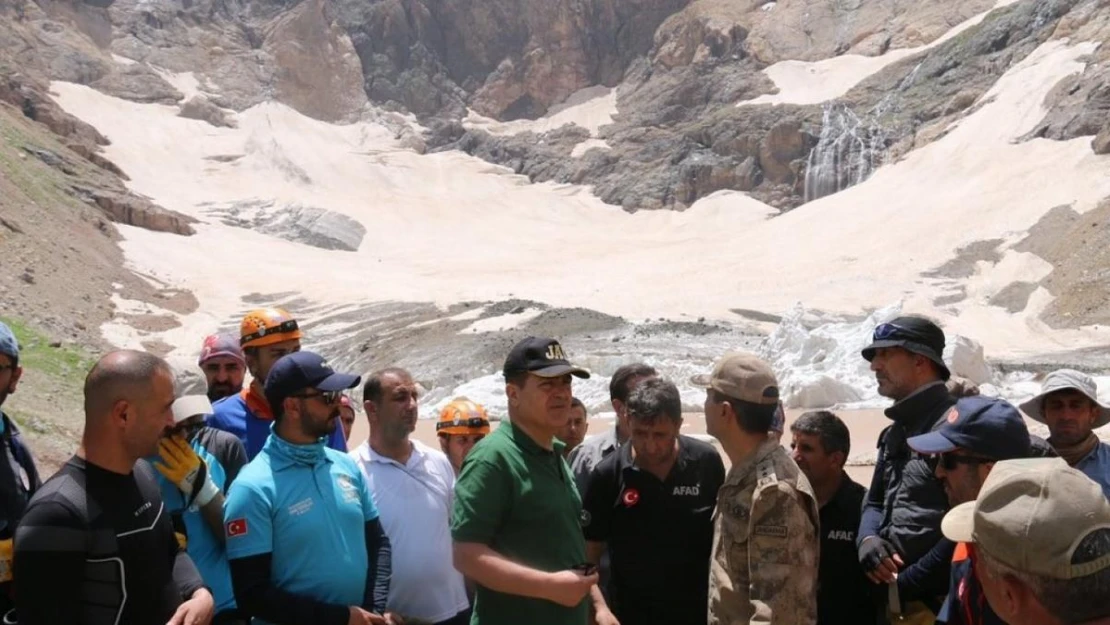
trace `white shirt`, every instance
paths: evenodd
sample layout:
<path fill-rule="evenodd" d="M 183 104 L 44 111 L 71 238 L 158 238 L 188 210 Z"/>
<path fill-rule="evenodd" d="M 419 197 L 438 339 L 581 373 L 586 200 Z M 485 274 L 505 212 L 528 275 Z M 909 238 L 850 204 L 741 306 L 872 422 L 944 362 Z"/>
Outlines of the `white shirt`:
<path fill-rule="evenodd" d="M 435 622 L 450 619 L 468 607 L 463 576 L 454 569 L 449 521 L 455 482 L 454 472 L 447 458 L 443 453 L 412 439 L 413 451 L 406 465 L 380 455 L 371 449 L 368 440 L 349 453 L 367 478 L 371 494 L 392 549 L 392 574 L 387 605 L 389 610 L 406 617 Z"/>

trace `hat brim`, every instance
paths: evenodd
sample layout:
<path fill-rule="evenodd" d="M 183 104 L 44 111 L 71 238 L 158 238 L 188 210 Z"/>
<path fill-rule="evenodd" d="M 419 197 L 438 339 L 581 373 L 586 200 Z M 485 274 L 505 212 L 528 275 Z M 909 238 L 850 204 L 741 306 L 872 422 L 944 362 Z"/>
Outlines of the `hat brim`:
<path fill-rule="evenodd" d="M 950 452 L 956 449 L 958 446 L 938 432 L 935 431 L 912 437 L 907 440 L 908 446 L 916 452 L 923 454 L 931 455 Z"/>
<path fill-rule="evenodd" d="M 690 378 L 690 383 L 698 388 L 708 389 L 712 387 L 711 382 L 712 378 L 711 374 L 700 374 Z"/>
<path fill-rule="evenodd" d="M 1086 395 L 1086 393 L 1081 389 L 1073 387 L 1059 387 L 1041 393 L 1026 401 L 1021 403 L 1018 407 L 1029 417 L 1035 421 L 1047 425 L 1042 409 L 1044 398 L 1051 393 L 1062 390 L 1075 390 Z M 1099 414 L 1093 426 L 1093 429 L 1098 429 L 1110 423 L 1110 407 L 1103 404 L 1096 398 L 1090 398 L 1099 408 Z"/>
<path fill-rule="evenodd" d="M 974 543 L 974 523 L 975 501 L 970 501 L 958 505 L 951 509 L 942 519 L 941 528 L 943 535 L 950 540 L 957 542 Z"/>
<path fill-rule="evenodd" d="M 564 375 L 569 374 L 582 379 L 589 379 L 590 373 L 584 369 L 567 364 L 560 364 L 534 370 L 528 372 L 540 377 L 549 378 L 560 377 Z"/>
<path fill-rule="evenodd" d="M 353 388 L 359 385 L 361 381 L 361 376 L 339 373 L 333 373 L 313 386 L 320 391 L 339 391 Z"/>
<path fill-rule="evenodd" d="M 868 363 L 872 361 L 878 349 L 898 347 L 927 358 L 936 364 L 941 370 L 942 379 L 946 381 L 951 377 L 950 371 L 944 362 L 942 356 L 931 348 L 923 344 L 903 339 L 895 339 L 891 340 L 877 340 L 860 351 L 862 356 Z"/>
<path fill-rule="evenodd" d="M 205 395 L 191 395 L 179 397 L 173 402 L 172 409 L 174 417 L 174 423 L 177 424 L 196 416 L 205 416 L 213 413 L 213 409 L 210 399 Z"/>
<path fill-rule="evenodd" d="M 201 366 L 207 362 L 216 358 L 223 357 L 232 358 L 241 364 L 245 364 L 245 360 L 243 355 L 239 353 L 228 351 L 212 352 L 202 359 L 198 359 L 198 366 Z"/>

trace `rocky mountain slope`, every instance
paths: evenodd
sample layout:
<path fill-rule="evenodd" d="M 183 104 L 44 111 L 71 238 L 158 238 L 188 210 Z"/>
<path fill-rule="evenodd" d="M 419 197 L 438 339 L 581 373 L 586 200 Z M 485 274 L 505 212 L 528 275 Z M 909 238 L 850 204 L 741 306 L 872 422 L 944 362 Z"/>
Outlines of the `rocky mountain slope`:
<path fill-rule="evenodd" d="M 81 84 L 132 102 L 151 103 L 218 129 L 235 126 L 238 113 L 272 101 L 333 124 L 372 120 L 389 130 L 404 148 L 420 153 L 460 150 L 538 181 L 585 185 L 603 201 L 628 210 L 684 210 L 721 191 L 742 192 L 783 212 L 861 183 L 877 170 L 939 140 L 978 109 L 998 79 L 1047 41 L 1096 42 L 1082 72 L 1061 80 L 1047 97 L 1032 131 L 1018 142 L 1082 140 L 1098 155 L 1110 152 L 1110 7 L 1106 0 L 934 0 L 930 2 L 785 0 L 10 0 L 0 3 L 0 229 L 2 317 L 19 320 L 46 343 L 88 354 L 104 347 L 99 325 L 126 312 L 135 326 L 172 327 L 171 317 L 121 310 L 119 300 L 158 302 L 158 309 L 188 312 L 197 306 L 190 296 L 124 269 L 119 233 L 133 227 L 188 236 L 202 225 L 131 190 L 127 174 L 104 154 L 109 141 L 99 130 L 63 111 L 51 91 L 51 81 Z M 1046 278 L 1015 281 L 983 304 L 1022 311 L 1038 287 L 1055 297 L 1039 318 L 1052 329 L 1105 324 L 1110 296 L 1108 206 L 1080 214 L 1067 205 L 1052 210 L 1012 250 L 1033 254 L 1054 266 Z M 308 206 L 261 202 L 205 207 L 218 222 L 329 250 L 358 251 L 368 233 L 356 220 Z M 936 280 L 953 282 L 953 302 L 967 296 L 961 285 L 977 262 L 998 262 L 1002 240 L 963 250 L 953 266 L 935 267 Z M 557 124 L 558 113 L 584 104 L 604 109 L 597 125 Z M 243 155 L 218 154 L 213 162 L 233 162 Z M 61 373 L 56 387 L 76 384 Z"/>

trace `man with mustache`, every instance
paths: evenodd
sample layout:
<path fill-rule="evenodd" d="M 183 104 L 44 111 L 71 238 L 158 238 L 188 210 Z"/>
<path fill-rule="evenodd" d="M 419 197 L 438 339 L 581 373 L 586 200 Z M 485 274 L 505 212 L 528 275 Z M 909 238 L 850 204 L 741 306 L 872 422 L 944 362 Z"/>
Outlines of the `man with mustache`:
<path fill-rule="evenodd" d="M 928 456 L 937 478 L 942 483 L 950 505 L 954 507 L 977 499 L 985 481 L 998 461 L 1025 458 L 1031 456 L 1031 441 L 1027 427 L 1016 408 L 1004 400 L 982 397 L 968 397 L 959 400 L 947 413 L 943 423 L 937 430 L 910 438 L 907 444 L 917 452 Z M 980 580 L 976 577 L 967 545 L 957 545 L 953 559 L 948 595 L 937 617 L 938 623 L 966 625 L 1005 625 L 990 608 L 985 601 Z"/>
<path fill-rule="evenodd" d="M 555 438 L 570 416 L 573 377 L 588 378 L 590 373 L 571 364 L 558 340 L 528 336 L 511 349 L 503 367 L 509 418 L 472 450 L 458 478 L 451 516 L 455 567 L 477 585 L 472 625 L 587 625 L 590 617 L 587 596 L 599 578 L 586 561 L 585 543 L 580 524 L 581 500 L 571 472 L 562 455 L 563 443 Z"/>
<path fill-rule="evenodd" d="M 227 334 L 213 334 L 205 338 L 198 360 L 198 364 L 205 376 L 207 383 L 207 396 L 211 402 L 239 393 L 242 389 L 246 367 L 246 362 L 238 341 L 234 336 Z"/>
<path fill-rule="evenodd" d="M 1098 439 L 1092 430 L 1110 423 L 1110 407 L 1098 401 L 1096 384 L 1090 376 L 1074 370 L 1062 369 L 1051 373 L 1045 378 L 1041 393 L 1020 405 L 1021 409 L 1031 418 L 1048 426 L 1050 433 L 1049 442 L 1058 454 L 1071 466 L 1082 472 L 1101 486 L 1105 494 L 1110 498 L 1110 446 Z"/>
<path fill-rule="evenodd" d="M 445 454 L 411 438 L 418 416 L 418 389 L 411 375 L 402 368 L 389 368 L 370 375 L 363 389 L 364 407 L 370 426 L 370 438 L 350 453 L 366 477 L 385 532 L 390 538 L 394 563 L 387 607 L 406 618 L 441 625 L 466 625 L 470 619 L 469 604 L 462 575 L 453 567 L 449 521 L 455 473 Z"/>
<path fill-rule="evenodd" d="M 389 541 L 383 531 L 364 476 L 352 459 L 324 444 L 338 424 L 338 395 L 358 385 L 360 377 L 336 372 L 320 355 L 301 351 L 281 357 L 271 368 L 264 387 L 268 405 L 273 408 L 274 428 L 259 454 L 240 473 L 229 490 L 224 514 L 227 551 L 235 596 L 240 609 L 254 619 L 254 624 L 382 625 L 393 620 L 384 610 L 389 584 Z"/>
<path fill-rule="evenodd" d="M 302 336 L 298 321 L 288 312 L 280 308 L 263 308 L 250 311 L 241 320 L 239 341 L 249 370 L 253 379 L 249 387 L 214 404 L 213 411 L 207 422 L 209 426 L 229 432 L 240 438 L 249 459 L 254 459 L 269 437 L 274 423 L 274 413 L 264 391 L 264 383 L 276 362 L 286 355 L 300 351 Z M 335 429 L 329 433 L 327 443 L 330 448 L 345 453 L 347 448 L 341 422 L 337 418 L 334 422 Z"/>
<path fill-rule="evenodd" d="M 931 623 L 946 591 L 951 559 L 955 546 L 947 541 L 941 542 L 940 521 L 948 507 L 946 495 L 923 458 L 906 444 L 907 438 L 933 430 L 955 402 L 945 385 L 951 374 L 942 357 L 945 344 L 945 333 L 932 321 L 918 316 L 903 316 L 876 326 L 872 343 L 861 352 L 876 377 L 879 394 L 896 402 L 884 412 L 892 422 L 880 435 L 873 479 L 866 498 L 856 541 L 859 560 L 870 581 L 887 586 L 887 616 L 918 625 Z"/>

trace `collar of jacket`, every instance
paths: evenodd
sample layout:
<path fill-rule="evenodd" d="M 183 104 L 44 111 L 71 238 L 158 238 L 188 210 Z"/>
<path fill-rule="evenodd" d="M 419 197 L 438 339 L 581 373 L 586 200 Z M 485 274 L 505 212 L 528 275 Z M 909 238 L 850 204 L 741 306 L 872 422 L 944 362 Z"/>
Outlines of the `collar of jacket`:
<path fill-rule="evenodd" d="M 940 415 L 936 414 L 939 406 L 946 403 L 951 404 L 952 399 L 944 382 L 939 380 L 923 386 L 885 410 L 884 414 L 896 423 L 900 424 L 909 432 L 915 432 L 922 428 L 929 429 Z"/>

